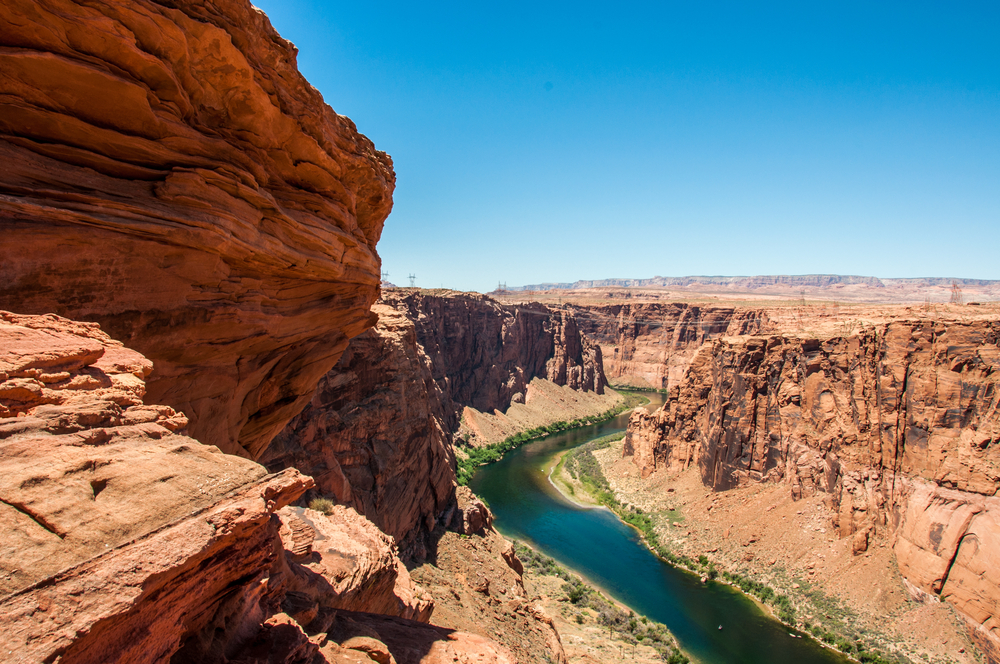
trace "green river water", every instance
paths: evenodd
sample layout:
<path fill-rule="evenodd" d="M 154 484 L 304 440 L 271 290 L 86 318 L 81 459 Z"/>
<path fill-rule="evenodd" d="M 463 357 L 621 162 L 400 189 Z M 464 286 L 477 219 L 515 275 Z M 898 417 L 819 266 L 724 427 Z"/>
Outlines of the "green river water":
<path fill-rule="evenodd" d="M 526 542 L 587 579 L 613 598 L 641 614 L 668 625 L 692 660 L 706 664 L 844 664 L 850 660 L 765 614 L 751 599 L 725 584 L 714 582 L 703 584 L 696 575 L 663 562 L 647 549 L 635 531 L 606 509 L 582 508 L 564 498 L 550 483 L 545 469 L 559 452 L 612 433 L 625 430 L 628 412 L 602 423 L 549 436 L 510 452 L 501 461 L 479 469 L 471 483 L 471 488 L 487 500 L 496 518 L 495 525 L 505 536 Z M 661 395 L 650 394 L 652 409 L 662 403 Z"/>

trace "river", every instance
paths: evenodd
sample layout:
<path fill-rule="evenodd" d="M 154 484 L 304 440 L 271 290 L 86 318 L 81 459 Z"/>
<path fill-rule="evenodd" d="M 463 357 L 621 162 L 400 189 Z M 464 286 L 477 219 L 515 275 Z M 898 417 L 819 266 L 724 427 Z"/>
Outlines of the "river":
<path fill-rule="evenodd" d="M 668 626 L 692 660 L 706 664 L 845 664 L 851 660 L 773 619 L 744 594 L 720 582 L 701 583 L 696 575 L 663 562 L 647 549 L 635 531 L 606 509 L 582 508 L 564 498 L 550 483 L 545 470 L 557 453 L 626 428 L 628 412 L 606 422 L 548 436 L 509 453 L 500 461 L 480 469 L 473 478 L 470 488 L 486 499 L 495 516 L 495 526 L 503 535 L 529 544 L 579 574 L 613 598 L 637 612 Z M 662 395 L 653 393 L 648 409 L 662 404 Z"/>

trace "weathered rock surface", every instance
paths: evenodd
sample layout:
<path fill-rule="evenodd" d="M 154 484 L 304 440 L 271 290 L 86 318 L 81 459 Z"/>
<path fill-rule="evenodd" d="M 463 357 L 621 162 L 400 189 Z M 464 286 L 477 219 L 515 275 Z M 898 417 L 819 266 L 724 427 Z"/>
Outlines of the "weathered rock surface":
<path fill-rule="evenodd" d="M 99 2 L 11 0 L 0 9 L 0 160 L 0 234 L 0 307 L 28 314 L 52 313 L 100 323 L 106 332 L 155 361 L 157 368 L 147 387 L 149 400 L 187 412 L 192 436 L 253 459 L 312 396 L 317 381 L 335 364 L 349 340 L 375 322 L 368 310 L 378 293 L 380 262 L 374 248 L 391 205 L 394 177 L 391 160 L 358 132 L 350 120 L 335 113 L 297 71 L 295 47 L 276 33 L 264 15 L 246 0 Z"/>
<path fill-rule="evenodd" d="M 329 514 L 299 507 L 286 507 L 280 511 L 282 544 L 289 553 L 288 583 L 286 612 L 307 626 L 321 610 L 342 609 L 390 615 L 426 622 L 431 616 L 434 603 L 417 591 L 405 566 L 400 562 L 394 541 L 368 520 L 350 508 L 335 505 Z"/>
<path fill-rule="evenodd" d="M 928 599 L 940 598 L 956 606 L 967 618 L 972 638 L 988 656 L 991 662 L 1000 662 L 1000 531 L 1000 498 L 945 488 L 931 482 L 916 480 L 902 510 L 902 518 L 895 536 L 894 549 L 899 566 L 913 594 Z"/>
<path fill-rule="evenodd" d="M 153 367 L 147 359 L 106 336 L 95 324 L 74 322 L 54 316 L 20 316 L 0 311 L 0 461 L 0 523 L 5 536 L 0 544 L 0 594 L 18 590 L 89 558 L 156 530 L 165 524 L 212 505 L 234 490 L 264 478 L 267 470 L 252 462 L 228 455 L 181 434 L 188 420 L 167 406 L 143 405 L 144 379 Z"/>
<path fill-rule="evenodd" d="M 787 482 L 795 498 L 825 492 L 837 516 L 833 525 L 841 537 L 852 537 L 855 553 L 865 552 L 872 537 L 896 532 L 896 552 L 901 572 L 917 592 L 946 597 L 968 618 L 985 650 L 995 649 L 1000 640 L 996 625 L 1000 595 L 994 572 L 995 541 L 1000 534 L 992 506 L 1000 483 L 1000 321 L 910 320 L 863 327 L 855 333 L 821 339 L 783 336 L 718 339 L 699 349 L 679 390 L 663 408 L 650 415 L 637 410 L 631 418 L 624 450 L 646 476 L 658 469 L 679 470 L 698 463 L 704 483 L 719 491 L 750 482 L 771 480 Z"/>
<path fill-rule="evenodd" d="M 417 535 L 427 518 L 433 521 L 453 497 L 454 463 L 450 433 L 444 428 L 448 417 L 441 391 L 433 379 L 428 358 L 421 352 L 412 321 L 391 307 L 377 303 L 372 310 L 380 317 L 378 326 L 354 339 L 335 369 L 325 375 L 308 406 L 273 443 L 262 461 L 272 468 L 295 467 L 314 476 L 319 492 L 368 516 L 383 531 L 393 536 L 404 547 Z"/>
<path fill-rule="evenodd" d="M 454 468 L 453 435 L 467 406 L 492 411 L 508 410 L 519 397 L 522 402 L 532 379 L 538 377 L 581 392 L 603 394 L 605 385 L 599 348 L 581 335 L 572 316 L 540 306 L 511 307 L 477 294 L 399 290 L 387 292 L 373 310 L 379 317 L 378 326 L 354 339 L 336 367 L 323 378 L 311 402 L 275 440 L 262 460 L 272 471 L 292 466 L 315 477 L 318 491 L 354 508 L 399 542 L 400 548 L 419 559 L 423 554 L 423 540 L 454 501 Z"/>
<path fill-rule="evenodd" d="M 362 623 L 386 624 L 384 642 L 397 661 L 446 662 L 463 653 L 496 662 L 512 661 L 504 648 L 486 638 L 412 623 L 429 619 L 434 604 L 413 582 L 397 555 L 394 541 L 350 508 L 335 507 L 329 515 L 289 506 L 314 485 L 294 468 L 272 475 L 252 461 L 225 454 L 179 433 L 187 419 L 169 407 L 143 405 L 144 379 L 153 368 L 147 359 L 106 336 L 95 323 L 78 323 L 55 316 L 19 316 L 0 311 L 0 457 L 5 471 L 0 479 L 0 526 L 6 535 L 0 549 L 0 623 L 0 651 L 27 661 L 97 662 L 274 662 L 353 661 L 358 633 L 345 633 L 346 611 L 368 611 Z M 427 647 L 417 657 L 413 642 Z"/>
<path fill-rule="evenodd" d="M 571 313 L 586 336 L 600 344 L 606 377 L 614 384 L 660 389 L 670 389 L 680 384 L 696 352 L 706 341 L 724 336 L 760 334 L 769 328 L 767 315 L 763 310 L 731 307 L 705 307 L 680 303 L 636 303 L 609 305 L 566 304 L 565 309 Z"/>

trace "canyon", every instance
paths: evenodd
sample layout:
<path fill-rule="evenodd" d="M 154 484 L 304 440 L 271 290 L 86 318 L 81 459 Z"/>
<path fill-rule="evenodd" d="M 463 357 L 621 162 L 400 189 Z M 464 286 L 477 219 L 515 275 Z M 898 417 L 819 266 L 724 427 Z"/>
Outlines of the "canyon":
<path fill-rule="evenodd" d="M 392 205 L 393 161 L 332 109 L 296 70 L 294 47 L 278 35 L 261 12 L 242 0 L 78 4 L 56 1 L 4 3 L 0 75 L 0 149 L 7 164 L 0 178 L 0 309 L 0 359 L 0 451 L 4 472 L 0 513 L 9 536 L 3 544 L 0 651 L 5 661 L 121 662 L 505 662 L 565 659 L 551 622 L 526 594 L 514 549 L 492 529 L 488 508 L 455 486 L 451 436 L 464 407 L 505 408 L 536 378 L 575 391 L 604 389 L 598 350 L 583 342 L 569 318 L 541 307 L 523 316 L 481 297 L 417 303 L 402 316 L 378 306 L 380 262 L 375 248 Z M 305 437 L 271 443 L 311 401 L 370 400 L 369 389 L 398 395 L 351 425 L 358 436 L 381 420 L 397 427 L 373 447 L 369 436 L 346 439 L 352 450 Z M 432 566 L 421 573 L 450 596 L 469 593 L 447 621 L 479 626 L 470 605 L 504 603 L 491 637 L 430 623 L 437 601 L 409 575 L 426 558 Z M 456 355 L 448 337 L 429 355 L 432 320 L 418 308 L 451 306 L 472 325 Z M 461 572 L 467 556 L 446 554 L 470 544 L 482 540 L 487 586 Z M 369 362 L 389 350 L 395 371 L 379 377 Z M 363 377 L 353 393 L 335 395 L 354 369 Z"/>
<path fill-rule="evenodd" d="M 636 409 L 619 452 L 629 463 L 624 467 L 607 456 L 602 463 L 625 499 L 653 510 L 679 505 L 685 485 L 689 513 L 697 513 L 702 534 L 697 543 L 683 542 L 686 552 L 720 551 L 731 530 L 753 543 L 770 530 L 772 540 L 761 544 L 783 557 L 781 548 L 794 548 L 795 534 L 774 529 L 773 515 L 741 513 L 722 523 L 716 498 L 702 500 L 684 477 L 697 476 L 697 485 L 719 496 L 729 492 L 760 505 L 759 492 L 776 486 L 769 511 L 786 495 L 791 503 L 804 501 L 824 515 L 821 520 L 839 542 L 846 542 L 848 557 L 837 574 L 852 566 L 848 559 L 883 549 L 901 578 L 885 588 L 904 587 L 912 597 L 924 602 L 946 601 L 965 621 L 969 635 L 990 662 L 998 659 L 996 554 L 997 542 L 995 495 L 1000 482 L 996 454 L 1000 428 L 997 343 L 1000 319 L 994 307 L 941 306 L 935 312 L 919 307 L 834 308 L 825 306 L 767 309 L 760 318 L 766 324 L 748 334 L 720 332 L 680 358 L 683 379 L 671 384 L 667 403 L 654 414 Z M 656 348 L 661 332 L 649 330 L 631 344 Z M 740 557 L 749 550 L 739 547 L 726 562 L 752 568 Z M 864 604 L 851 590 L 839 588 L 847 603 Z M 799 557 L 811 556 L 827 543 L 812 543 Z M 727 500 L 732 515 L 741 498 Z M 673 538 L 669 523 L 664 522 L 664 537 Z"/>
<path fill-rule="evenodd" d="M 456 457 L 524 431 L 607 412 L 622 402 L 613 385 L 666 390 L 668 403 L 655 413 L 633 412 L 624 442 L 600 460 L 620 495 L 651 510 L 683 493 L 690 517 L 731 564 L 756 565 L 794 534 L 765 528 L 773 509 L 836 536 L 804 547 L 795 564 L 832 543 L 844 568 L 818 567 L 830 578 L 877 558 L 880 590 L 955 609 L 986 660 L 1000 663 L 998 483 L 1000 316 L 995 305 L 915 307 L 779 301 L 801 287 L 851 301 L 881 288 L 876 300 L 941 294 L 950 284 L 831 277 L 596 283 L 535 297 L 381 288 L 378 245 L 397 181 L 391 158 L 330 107 L 297 70 L 295 47 L 277 34 L 264 14 L 244 0 L 96 2 L 10 0 L 1 6 L 0 119 L 0 463 L 0 521 L 7 536 L 0 546 L 0 660 L 57 662 L 410 663 L 569 661 L 558 632 L 510 544 L 494 529 L 489 507 L 456 481 Z M 991 295 L 995 283 L 961 282 L 969 294 Z M 728 301 L 707 293 L 761 295 L 755 301 Z M 862 607 L 866 599 L 844 592 L 844 601 Z M 678 287 L 700 301 L 674 301 Z"/>
<path fill-rule="evenodd" d="M 339 363 L 321 380 L 311 402 L 273 442 L 261 461 L 273 471 L 294 467 L 315 478 L 316 491 L 369 517 L 415 559 L 425 559 L 431 533 L 454 497 L 456 438 L 463 433 L 462 419 L 496 420 L 529 408 L 535 416 L 518 426 L 502 428 L 507 434 L 566 418 L 566 408 L 532 408 L 534 394 L 571 394 L 586 404 L 582 414 L 601 412 L 619 401 L 617 395 L 604 395 L 605 381 L 599 347 L 584 338 L 571 314 L 542 307 L 508 307 L 479 294 L 398 289 L 386 291 L 372 310 L 378 315 L 378 325 L 352 340 Z"/>

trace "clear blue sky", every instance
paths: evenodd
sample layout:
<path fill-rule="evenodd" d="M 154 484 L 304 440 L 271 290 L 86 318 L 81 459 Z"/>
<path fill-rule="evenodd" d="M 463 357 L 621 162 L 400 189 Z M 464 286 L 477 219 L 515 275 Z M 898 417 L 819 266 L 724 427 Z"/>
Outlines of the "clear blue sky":
<path fill-rule="evenodd" d="M 397 176 L 396 201 L 378 248 L 391 281 L 404 286 L 412 272 L 419 286 L 489 291 L 501 280 L 509 285 L 617 277 L 831 273 L 892 277 L 937 276 L 1000 279 L 1000 2 L 848 2 L 474 3 L 337 3 L 318 0 L 257 0 L 279 32 L 299 47 L 299 68 L 332 106 L 393 157 Z"/>

